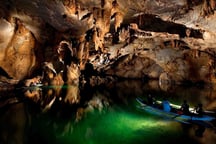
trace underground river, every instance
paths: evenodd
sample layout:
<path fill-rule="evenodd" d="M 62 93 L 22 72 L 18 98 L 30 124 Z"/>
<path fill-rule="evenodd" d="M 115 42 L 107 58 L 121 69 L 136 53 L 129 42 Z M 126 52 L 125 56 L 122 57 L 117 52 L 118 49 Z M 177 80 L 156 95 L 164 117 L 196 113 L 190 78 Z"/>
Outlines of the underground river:
<path fill-rule="evenodd" d="M 130 144 L 134 143 L 141 144 L 168 144 L 174 143 L 213 144 L 216 140 L 216 132 L 211 128 L 205 128 L 205 131 L 201 134 L 197 135 L 196 131 L 200 128 L 195 124 L 183 124 L 176 121 L 153 115 L 137 109 L 136 97 L 142 97 L 144 98 L 149 94 L 153 95 L 160 100 L 165 97 L 171 102 L 177 104 L 181 104 L 183 99 L 187 99 L 188 103 L 193 107 L 198 103 L 203 103 L 205 109 L 215 111 L 216 94 L 212 88 L 200 86 L 189 86 L 161 87 L 155 82 L 144 83 L 141 81 L 132 80 L 128 81 L 120 81 L 113 84 L 94 87 L 85 87 L 80 90 L 80 96 L 79 103 L 73 105 L 63 104 L 61 98 L 54 99 L 53 103 L 48 102 L 48 105 L 52 105 L 49 109 L 45 104 L 49 99 L 40 102 L 39 104 L 32 100 L 26 99 L 24 95 L 25 91 L 21 90 L 13 91 L 5 91 L 1 92 L 0 123 L 0 144 L 36 144 L 40 143 L 49 144 L 67 144 L 71 143 L 84 144 L 102 144 L 119 143 Z M 49 92 L 48 88 L 44 88 L 42 89 L 34 89 L 30 92 L 37 91 L 44 97 Z M 64 87 L 63 89 L 70 89 L 70 87 Z M 215 121 L 211 123 L 215 126 Z M 9 96 L 11 100 L 7 100 Z"/>

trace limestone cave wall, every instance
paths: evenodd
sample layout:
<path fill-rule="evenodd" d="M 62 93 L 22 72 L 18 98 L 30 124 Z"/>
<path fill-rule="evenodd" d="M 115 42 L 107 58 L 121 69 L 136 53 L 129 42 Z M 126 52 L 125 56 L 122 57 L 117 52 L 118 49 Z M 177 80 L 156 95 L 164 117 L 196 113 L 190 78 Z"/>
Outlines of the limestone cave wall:
<path fill-rule="evenodd" d="M 26 0 L 9 0 L 7 1 L 0 1 L 0 65 L 0 81 L 4 82 L 16 84 L 23 80 L 32 78 L 36 76 L 43 76 L 43 80 L 48 84 L 77 83 L 80 76 L 86 68 L 86 64 L 90 63 L 95 74 L 102 74 L 127 78 L 143 78 L 158 79 L 160 83 L 170 83 L 197 82 L 215 83 L 216 79 L 216 50 L 215 48 L 216 28 L 215 24 L 216 20 L 215 14 L 216 0 L 114 0 L 34 0 L 30 1 Z M 92 71 L 87 71 L 87 75 L 91 75 Z"/>

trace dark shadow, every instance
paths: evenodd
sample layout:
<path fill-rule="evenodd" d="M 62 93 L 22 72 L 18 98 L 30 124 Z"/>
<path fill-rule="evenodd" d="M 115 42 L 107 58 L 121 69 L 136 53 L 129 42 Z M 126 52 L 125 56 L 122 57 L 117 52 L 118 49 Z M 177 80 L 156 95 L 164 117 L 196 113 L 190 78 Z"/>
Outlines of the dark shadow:
<path fill-rule="evenodd" d="M 12 79 L 12 77 L 10 77 L 6 71 L 2 68 L 0 66 L 0 76 L 3 76 L 9 79 Z"/>
<path fill-rule="evenodd" d="M 206 128 L 202 126 L 198 126 L 198 127 L 195 131 L 195 135 L 198 137 L 202 137 L 204 132 Z"/>
<path fill-rule="evenodd" d="M 181 24 L 179 24 L 169 21 L 164 21 L 160 18 L 154 15 L 150 14 L 142 14 L 144 15 L 140 15 L 139 18 L 135 17 L 133 19 L 129 20 L 129 23 L 135 23 L 139 23 L 139 24 L 139 28 L 143 30 L 157 32 L 167 32 L 171 34 L 179 34 L 181 38 L 182 37 L 186 37 L 186 30 L 189 29 L 191 31 L 190 36 L 190 37 L 199 38 L 203 38 L 203 34 L 202 30 L 200 30 L 188 28 L 185 26 Z M 143 20 L 140 24 L 139 21 L 139 20 L 139 19 Z"/>

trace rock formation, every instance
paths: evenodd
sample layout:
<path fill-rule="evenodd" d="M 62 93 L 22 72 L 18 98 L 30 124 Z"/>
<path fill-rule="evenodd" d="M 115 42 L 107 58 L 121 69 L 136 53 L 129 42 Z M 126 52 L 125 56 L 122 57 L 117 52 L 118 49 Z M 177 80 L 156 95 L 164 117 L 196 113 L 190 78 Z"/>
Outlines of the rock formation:
<path fill-rule="evenodd" d="M 42 1 L 36 0 L 29 1 L 25 0 L 11 0 L 6 2 L 0 1 L 0 25 L 1 29 L 0 36 L 0 78 L 1 82 L 16 84 L 27 79 L 34 79 L 34 77 L 41 76 L 44 84 L 52 85 L 75 84 L 79 83 L 80 72 L 85 71 L 85 66 L 87 62 L 92 63 L 95 75 L 99 74 L 135 79 L 139 78 L 158 79 L 160 83 L 170 83 L 181 84 L 185 82 L 190 82 L 195 83 L 199 82 L 210 83 L 215 83 L 216 79 L 215 62 L 216 58 L 215 41 L 216 36 L 215 25 L 215 0 L 170 0 L 87 0 L 46 0 Z"/>

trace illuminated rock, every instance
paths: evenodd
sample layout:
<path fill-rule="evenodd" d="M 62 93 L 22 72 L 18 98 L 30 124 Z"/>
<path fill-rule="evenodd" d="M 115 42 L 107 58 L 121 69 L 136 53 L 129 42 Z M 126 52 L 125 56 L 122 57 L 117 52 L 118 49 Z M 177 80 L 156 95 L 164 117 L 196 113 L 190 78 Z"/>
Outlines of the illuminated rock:
<path fill-rule="evenodd" d="M 70 72 L 71 62 L 79 64 L 79 70 L 84 70 L 87 61 L 93 64 L 95 70 L 100 73 L 127 78 L 143 78 L 143 76 L 154 79 L 159 79 L 160 75 L 165 72 L 169 73 L 170 79 L 176 83 L 181 83 L 185 81 L 212 83 L 216 81 L 215 62 L 215 39 L 216 35 L 215 18 L 215 0 L 194 1 L 178 0 L 151 1 L 131 0 L 105 0 L 87 1 L 83 0 L 43 1 L 35 0 L 31 1 L 23 0 L 11 0 L 13 1 L 0 2 L 0 26 L 1 30 L 0 35 L 0 66 L 11 78 L 17 82 L 24 79 L 30 79 L 38 75 L 42 75 L 43 71 L 42 67 L 44 62 L 51 62 L 57 76 L 62 69 L 66 73 L 52 81 L 60 85 L 60 77 L 67 83 L 78 83 L 76 80 L 79 74 L 74 77 Z M 9 78 L 0 76 L 0 81 L 11 82 Z M 67 53 L 66 59 L 62 54 Z M 64 61 L 62 68 L 59 64 Z"/>

